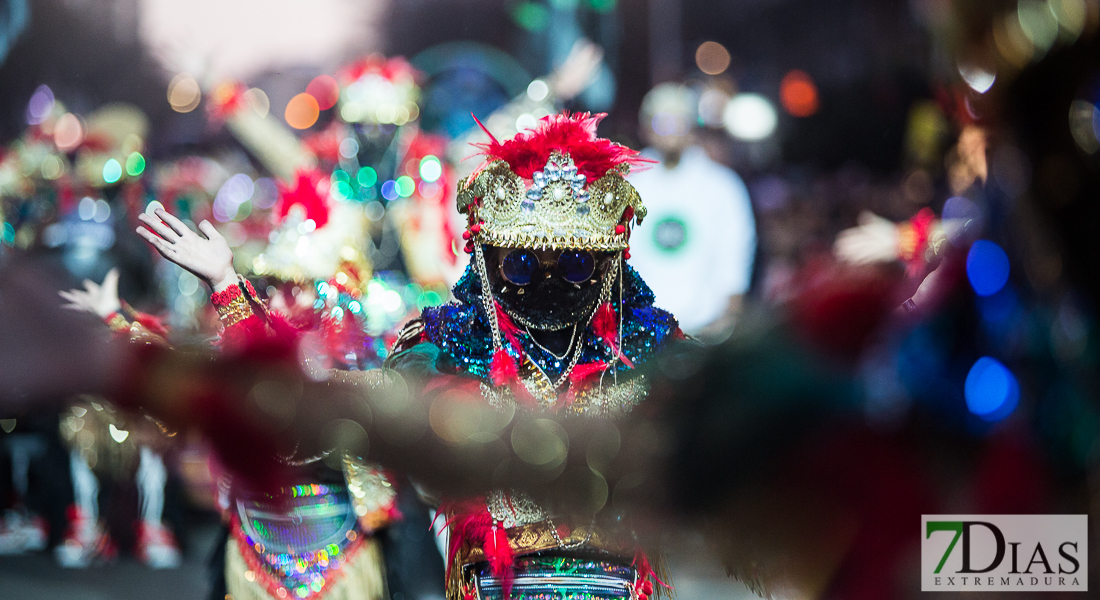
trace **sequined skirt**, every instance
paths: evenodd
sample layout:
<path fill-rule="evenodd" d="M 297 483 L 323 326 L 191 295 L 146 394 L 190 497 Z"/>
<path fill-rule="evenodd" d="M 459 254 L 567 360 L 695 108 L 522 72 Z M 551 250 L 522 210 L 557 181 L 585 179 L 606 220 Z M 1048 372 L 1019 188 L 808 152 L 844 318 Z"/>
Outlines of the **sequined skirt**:
<path fill-rule="evenodd" d="M 262 584 L 274 598 L 288 597 L 304 599 L 325 593 L 343 566 L 360 547 L 363 539 L 347 489 L 344 485 L 297 485 L 282 491 L 279 498 L 260 496 L 238 498 L 233 523 L 237 544 L 253 578 Z"/>
<path fill-rule="evenodd" d="M 629 600 L 635 581 L 635 570 L 630 566 L 600 558 L 572 557 L 545 555 L 531 555 L 516 559 L 514 578 L 511 593 L 511 600 Z M 501 578 L 493 576 L 488 563 L 482 562 L 472 566 L 479 600 L 504 600 L 503 582 Z"/>

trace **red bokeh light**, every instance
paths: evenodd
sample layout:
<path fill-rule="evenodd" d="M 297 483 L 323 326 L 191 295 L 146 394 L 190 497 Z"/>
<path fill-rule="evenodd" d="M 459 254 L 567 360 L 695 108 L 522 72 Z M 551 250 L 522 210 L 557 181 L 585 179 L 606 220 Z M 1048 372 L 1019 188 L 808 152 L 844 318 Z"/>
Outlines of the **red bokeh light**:
<path fill-rule="evenodd" d="M 819 108 L 818 90 L 811 77 L 802 70 L 792 70 L 785 75 L 781 82 L 780 89 L 780 102 L 784 109 L 790 114 L 797 117 L 807 117 L 816 113 Z"/>
<path fill-rule="evenodd" d="M 333 107 L 337 103 L 339 96 L 339 88 L 335 79 L 328 75 L 320 75 L 312 80 L 305 91 L 317 101 L 320 110 L 326 110 Z"/>

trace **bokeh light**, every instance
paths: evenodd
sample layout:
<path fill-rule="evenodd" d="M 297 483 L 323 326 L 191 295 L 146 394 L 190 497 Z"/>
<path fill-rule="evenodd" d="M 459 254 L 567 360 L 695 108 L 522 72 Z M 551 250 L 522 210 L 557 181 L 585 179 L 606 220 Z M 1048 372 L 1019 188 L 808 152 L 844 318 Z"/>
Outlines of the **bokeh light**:
<path fill-rule="evenodd" d="M 723 111 L 730 98 L 729 94 L 722 90 L 714 88 L 708 88 L 700 94 L 698 105 L 698 113 L 700 121 L 707 127 L 721 127 Z"/>
<path fill-rule="evenodd" d="M 103 199 L 95 200 L 94 207 L 94 212 L 92 218 L 92 220 L 98 223 L 104 223 L 110 218 L 111 212 L 110 205 Z"/>
<path fill-rule="evenodd" d="M 388 201 L 396 200 L 400 195 L 395 180 L 388 180 L 381 185 L 381 195 Z"/>
<path fill-rule="evenodd" d="M 26 112 L 27 123 L 33 125 L 41 124 L 51 113 L 55 105 L 55 98 L 51 89 L 45 85 L 41 85 L 35 91 L 29 100 Z"/>
<path fill-rule="evenodd" d="M 512 9 L 512 16 L 517 25 L 530 32 L 539 32 L 544 30 L 548 26 L 550 18 L 550 13 L 548 8 L 540 3 L 528 1 L 523 1 L 515 4 Z"/>
<path fill-rule="evenodd" d="M 173 78 L 169 84 L 167 94 L 168 101 L 173 110 L 182 113 L 187 113 L 196 109 L 201 101 L 201 87 L 195 78 L 187 73 L 180 73 Z"/>
<path fill-rule="evenodd" d="M 317 100 L 311 95 L 307 93 L 302 93 L 293 97 L 288 104 L 285 110 L 284 116 L 287 123 L 293 128 L 301 130 L 310 128 L 316 123 L 319 117 L 320 107 Z"/>
<path fill-rule="evenodd" d="M 524 131 L 529 130 L 537 126 L 539 120 L 532 114 L 528 113 L 524 113 L 518 116 L 515 125 L 517 131 Z"/>
<path fill-rule="evenodd" d="M 790 114 L 796 117 L 809 117 L 816 113 L 819 108 L 818 90 L 811 77 L 802 70 L 792 70 L 783 77 L 780 86 L 780 102 L 784 109 Z"/>
<path fill-rule="evenodd" d="M 727 104 L 723 114 L 723 122 L 728 132 L 736 138 L 748 141 L 755 141 L 764 139 L 770 136 L 775 130 L 778 120 L 775 108 L 766 98 L 757 94 L 743 93 L 733 97 Z"/>
<path fill-rule="evenodd" d="M 112 158 L 105 162 L 102 171 L 102 176 L 105 183 L 112 184 L 119 181 L 123 173 L 123 169 L 118 160 Z"/>
<path fill-rule="evenodd" d="M 1058 21 L 1048 2 L 1044 0 L 1021 0 L 1017 5 L 1017 13 L 1020 27 L 1026 37 L 1033 45 L 1037 54 L 1044 54 L 1052 47 L 1058 36 L 1059 28 Z"/>
<path fill-rule="evenodd" d="M 1035 47 L 1024 32 L 1016 11 L 1010 11 L 1001 18 L 995 20 L 993 30 L 995 46 L 1003 59 L 1010 64 L 1018 68 L 1026 66 L 1035 55 Z"/>
<path fill-rule="evenodd" d="M 248 175 L 241 173 L 232 176 L 221 186 L 215 197 L 212 208 L 213 217 L 221 222 L 227 222 L 235 219 L 240 211 L 242 205 L 252 197 L 255 191 L 255 183 Z"/>
<path fill-rule="evenodd" d="M 63 163 L 59 157 L 51 155 L 45 158 L 41 164 L 40 171 L 43 177 L 48 180 L 54 180 L 60 177 L 65 171 L 65 163 Z"/>
<path fill-rule="evenodd" d="M 81 220 L 91 220 L 95 214 L 96 208 L 96 203 L 95 199 L 85 196 L 78 204 L 77 210 L 78 216 Z"/>
<path fill-rule="evenodd" d="M 1010 370 L 999 361 L 991 357 L 985 356 L 978 359 L 971 368 L 965 380 L 964 393 L 967 408 L 973 414 L 987 421 L 998 421 L 1008 416 L 1017 406 L 1020 394 L 1019 386 L 1016 378 Z"/>
<path fill-rule="evenodd" d="M 137 152 L 133 152 L 126 158 L 126 172 L 128 176 L 135 177 L 139 176 L 144 172 L 146 165 L 145 159 L 141 153 Z"/>
<path fill-rule="evenodd" d="M 360 149 L 358 141 L 352 137 L 348 137 L 341 141 L 338 150 L 341 156 L 348 159 L 356 157 Z"/>
<path fill-rule="evenodd" d="M 424 198 L 428 200 L 437 200 L 440 196 L 443 190 L 442 186 L 435 182 L 421 181 L 418 187 L 419 194 Z"/>
<path fill-rule="evenodd" d="M 411 177 L 405 176 L 401 176 L 396 181 L 396 185 L 398 193 L 402 198 L 411 196 L 416 190 L 415 182 Z"/>
<path fill-rule="evenodd" d="M 1087 22 L 1089 9 L 1084 0 L 1049 0 L 1049 7 L 1057 20 L 1060 27 L 1059 38 L 1066 43 L 1073 43 L 1081 35 Z"/>
<path fill-rule="evenodd" d="M 243 97 L 251 108 L 261 117 L 265 117 L 269 114 L 270 108 L 270 100 L 266 93 L 261 89 L 257 88 L 252 88 L 244 92 Z"/>
<path fill-rule="evenodd" d="M 278 197 L 278 190 L 277 185 L 273 179 L 269 178 L 259 178 L 254 183 L 254 189 L 252 197 L 252 202 L 256 208 L 265 209 L 269 209 L 273 207 L 277 201 Z"/>
<path fill-rule="evenodd" d="M 370 187 L 376 185 L 378 178 L 377 173 L 373 167 L 365 166 L 357 170 L 356 179 L 360 186 L 365 187 Z"/>
<path fill-rule="evenodd" d="M 696 64 L 703 73 L 710 75 L 719 75 L 727 70 L 731 61 L 731 56 L 727 49 L 720 43 L 712 41 L 708 41 L 701 44 L 697 49 L 695 55 Z"/>
<path fill-rule="evenodd" d="M 1100 108 L 1090 102 L 1078 99 L 1071 103 L 1069 114 L 1069 123 L 1070 131 L 1075 141 L 1081 150 L 1089 154 L 1095 154 L 1100 148 Z"/>
<path fill-rule="evenodd" d="M 430 155 L 425 157 L 420 161 L 419 170 L 419 174 L 421 179 L 428 182 L 435 182 L 442 174 L 442 165 L 437 157 Z"/>
<path fill-rule="evenodd" d="M 71 113 L 66 113 L 59 118 L 54 128 L 54 142 L 60 150 L 67 152 L 74 150 L 83 142 L 84 136 L 84 128 L 78 117 Z"/>
<path fill-rule="evenodd" d="M 991 89 L 996 80 L 996 74 L 994 70 L 972 64 L 964 63 L 960 62 L 957 66 L 958 71 L 961 77 L 968 86 L 977 93 L 982 94 Z"/>
<path fill-rule="evenodd" d="M 537 102 L 543 101 L 547 96 L 549 92 L 549 87 L 546 82 L 541 79 L 536 79 L 529 84 L 527 90 L 527 94 L 530 99 Z"/>
<path fill-rule="evenodd" d="M 335 79 L 328 75 L 320 75 L 312 80 L 306 89 L 307 93 L 316 99 L 320 110 L 326 110 L 335 106 L 339 98 L 339 87 Z"/>
<path fill-rule="evenodd" d="M 341 180 L 342 181 L 335 181 L 330 188 L 330 195 L 334 200 L 341 201 L 345 201 L 351 198 L 354 192 L 349 182 Z"/>
<path fill-rule="evenodd" d="M 966 269 L 968 278 L 976 294 L 980 296 L 990 296 L 1001 290 L 1008 281 L 1009 273 L 1009 260 L 1004 250 L 994 242 L 986 240 L 978 240 L 971 247 L 967 256 Z"/>

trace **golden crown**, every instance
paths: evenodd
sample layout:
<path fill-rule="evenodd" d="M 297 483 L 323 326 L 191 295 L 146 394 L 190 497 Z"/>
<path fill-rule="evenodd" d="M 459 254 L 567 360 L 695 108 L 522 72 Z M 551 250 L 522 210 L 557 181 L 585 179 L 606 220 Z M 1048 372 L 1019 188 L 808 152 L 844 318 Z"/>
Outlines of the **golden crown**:
<path fill-rule="evenodd" d="M 580 249 L 592 251 L 619 251 L 628 248 L 629 230 L 633 218 L 639 225 L 647 212 L 637 191 L 624 177 L 629 173 L 630 164 L 623 162 L 610 169 L 600 178 L 589 184 L 568 153 L 554 151 L 542 170 L 533 172 L 529 185 L 503 160 L 493 160 L 460 182 L 457 199 L 459 211 L 469 216 L 472 241 L 496 246 L 538 249 Z"/>

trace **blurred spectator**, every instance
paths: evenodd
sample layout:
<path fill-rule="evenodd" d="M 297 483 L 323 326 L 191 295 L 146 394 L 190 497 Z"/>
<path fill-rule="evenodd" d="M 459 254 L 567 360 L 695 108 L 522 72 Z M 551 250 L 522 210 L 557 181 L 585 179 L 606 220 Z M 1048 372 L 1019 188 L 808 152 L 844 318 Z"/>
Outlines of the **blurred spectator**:
<path fill-rule="evenodd" d="M 660 162 L 651 168 L 632 174 L 630 179 L 647 203 L 647 228 L 631 240 L 630 252 L 635 266 L 656 294 L 657 304 L 677 316 L 685 333 L 717 338 L 731 327 L 750 284 L 756 245 L 755 222 L 746 186 L 736 173 L 711 159 L 697 143 L 693 131 L 697 118 L 698 98 L 689 88 L 676 84 L 661 84 L 649 92 L 643 102 L 640 115 L 642 136 L 650 147 L 642 154 Z"/>

